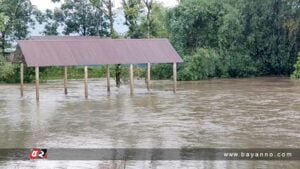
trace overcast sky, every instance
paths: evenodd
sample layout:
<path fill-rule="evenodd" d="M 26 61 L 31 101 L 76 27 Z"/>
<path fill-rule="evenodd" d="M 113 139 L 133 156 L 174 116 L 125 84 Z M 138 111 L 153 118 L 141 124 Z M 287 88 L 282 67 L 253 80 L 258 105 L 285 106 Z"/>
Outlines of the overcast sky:
<path fill-rule="evenodd" d="M 51 9 L 56 8 L 54 7 L 59 7 L 60 4 L 58 3 L 55 4 L 50 1 L 52 0 L 31 0 L 32 4 L 37 6 L 40 10 Z M 177 5 L 177 0 L 154 0 L 157 2 L 161 2 L 165 5 L 163 6 L 169 7 L 173 7 L 173 6 Z M 121 5 L 122 0 L 112 0 L 114 3 L 116 8 L 120 7 Z"/>

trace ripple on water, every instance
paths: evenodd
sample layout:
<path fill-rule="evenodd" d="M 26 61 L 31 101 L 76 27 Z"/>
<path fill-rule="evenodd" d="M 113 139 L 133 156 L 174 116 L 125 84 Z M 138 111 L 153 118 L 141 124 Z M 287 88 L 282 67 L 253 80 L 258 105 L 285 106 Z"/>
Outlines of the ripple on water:
<path fill-rule="evenodd" d="M 89 80 L 89 100 L 84 100 L 83 81 L 69 81 L 69 96 L 63 95 L 63 82 L 55 81 L 41 85 L 39 105 L 35 100 L 35 90 L 33 84 L 25 85 L 25 98 L 19 98 L 18 85 L 0 85 L 0 147 L 31 147 L 36 146 L 62 148 L 126 148 L 130 147 L 141 148 L 168 148 L 191 147 L 231 147 L 236 148 L 259 147 L 269 147 L 278 148 L 282 147 L 299 148 L 300 143 L 294 140 L 299 140 L 300 120 L 300 89 L 300 84 L 287 78 L 253 78 L 249 79 L 224 79 L 195 82 L 178 82 L 178 94 L 172 94 L 172 81 L 152 81 L 152 91 L 148 93 L 144 87 L 144 80 L 136 80 L 135 93 L 132 97 L 126 84 L 118 89 L 113 86 L 110 96 L 106 92 L 106 80 Z M 129 162 L 128 166 L 134 168 L 152 167 L 157 168 L 193 168 L 203 166 L 199 168 L 263 168 L 267 166 L 274 168 L 299 168 L 300 163 L 277 163 L 227 162 L 159 162 Z M 68 166 L 70 168 L 92 168 L 101 164 L 90 162 L 83 163 L 69 162 L 48 162 L 54 167 Z M 19 164 L 26 167 L 42 167 L 39 162 L 34 163 L 20 162 Z M 10 169 L 19 165 L 18 164 L 7 162 L 0 165 Z"/>

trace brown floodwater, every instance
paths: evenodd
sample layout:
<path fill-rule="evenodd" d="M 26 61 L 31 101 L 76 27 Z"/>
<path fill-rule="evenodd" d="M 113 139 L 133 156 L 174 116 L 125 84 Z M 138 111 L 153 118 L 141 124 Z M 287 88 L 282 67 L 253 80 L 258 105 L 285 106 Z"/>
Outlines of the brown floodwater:
<path fill-rule="evenodd" d="M 113 87 L 109 96 L 106 91 L 106 81 L 94 79 L 89 81 L 89 100 L 84 99 L 83 81 L 70 81 L 68 97 L 63 94 L 63 81 L 52 81 L 40 85 L 40 102 L 35 101 L 35 90 L 34 85 L 27 84 L 25 87 L 24 98 L 19 98 L 19 85 L 0 85 L 0 148 L 31 148 L 35 147 L 58 148 L 177 148 L 186 147 L 209 148 L 300 148 L 300 81 L 277 77 L 270 78 L 221 79 L 192 82 L 178 82 L 178 93 L 172 94 L 172 81 L 152 81 L 152 89 L 149 93 L 145 88 L 144 80 L 135 80 L 135 94 L 130 97 L 129 88 L 125 83 L 120 89 Z M 300 168 L 300 161 L 149 161 L 128 161 L 125 168 L 162 168 L 245 169 L 259 169 L 268 168 L 277 169 L 288 168 L 292 169 Z M 38 161 L 0 161 L 0 168 L 104 168 L 101 166 L 109 166 L 109 161 Z"/>

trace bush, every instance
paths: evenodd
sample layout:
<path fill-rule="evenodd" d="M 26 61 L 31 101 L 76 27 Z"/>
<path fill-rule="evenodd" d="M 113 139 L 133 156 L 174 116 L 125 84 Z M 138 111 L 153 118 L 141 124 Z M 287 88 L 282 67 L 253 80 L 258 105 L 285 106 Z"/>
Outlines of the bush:
<path fill-rule="evenodd" d="M 19 64 L 14 64 L 6 62 L 0 62 L 0 82 L 5 83 L 19 83 L 20 81 L 20 68 Z M 62 67 L 41 67 L 40 70 L 40 81 L 54 80 L 63 79 L 64 77 L 64 68 Z M 84 67 L 82 66 L 69 66 L 68 69 L 68 79 L 83 79 L 84 77 Z M 106 66 L 89 66 L 89 78 L 101 78 L 106 77 Z M 35 79 L 35 70 L 33 67 L 29 67 L 31 68 L 25 66 L 24 69 L 24 82 L 29 83 L 34 81 Z M 123 81 L 127 81 L 128 79 L 129 73 L 129 69 L 128 65 L 121 65 L 121 77 Z M 145 72 L 144 68 L 140 66 L 135 66 L 134 71 L 135 77 L 144 77 L 145 73 Z M 110 67 L 111 78 L 115 78 L 115 68 L 112 64 Z"/>
<path fill-rule="evenodd" d="M 170 79 L 172 77 L 173 73 L 172 64 L 156 64 L 151 67 L 151 79 L 156 80 Z"/>
<path fill-rule="evenodd" d="M 257 75 L 259 75 L 259 72 L 257 71 L 257 67 L 253 61 L 252 60 L 250 56 L 245 54 L 245 55 L 241 53 L 233 53 L 226 56 L 225 57 L 229 59 L 229 61 L 224 63 L 225 67 L 227 73 L 226 73 L 228 77 L 238 78 L 243 77 L 251 77 Z"/>
<path fill-rule="evenodd" d="M 185 57 L 185 63 L 183 66 L 183 68 L 179 70 L 179 73 L 178 78 L 181 80 L 200 80 L 219 76 L 223 74 L 222 69 L 219 62 L 220 61 L 220 57 L 219 55 L 214 49 L 200 48 L 191 56 L 187 57 Z"/>
<path fill-rule="evenodd" d="M 40 69 L 41 73 L 41 79 L 44 80 L 52 80 L 63 79 L 64 77 L 64 67 L 49 67 L 45 68 L 42 68 Z M 69 66 L 68 69 L 68 79 L 83 79 L 84 77 L 84 67 L 80 66 Z M 89 78 L 98 78 L 103 77 L 105 76 L 106 68 L 102 66 L 89 66 L 88 69 Z"/>
<path fill-rule="evenodd" d="M 291 76 L 293 78 L 300 78 L 300 53 L 299 51 L 297 61 L 295 65 L 294 66 L 295 69 Z"/>
<path fill-rule="evenodd" d="M 5 62 L 0 64 L 0 82 L 16 83 L 14 82 L 16 82 L 15 75 L 17 72 L 18 65 L 17 67 L 17 65 Z"/>
<path fill-rule="evenodd" d="M 257 70 L 255 64 L 249 56 L 245 54 L 244 55 L 232 52 L 230 53 L 223 53 L 216 49 L 206 48 L 201 48 L 196 50 L 194 54 L 190 56 L 185 56 L 185 63 L 179 67 L 179 74 L 178 76 L 179 80 L 200 80 L 217 77 L 248 77 L 253 76 L 257 74 Z"/>

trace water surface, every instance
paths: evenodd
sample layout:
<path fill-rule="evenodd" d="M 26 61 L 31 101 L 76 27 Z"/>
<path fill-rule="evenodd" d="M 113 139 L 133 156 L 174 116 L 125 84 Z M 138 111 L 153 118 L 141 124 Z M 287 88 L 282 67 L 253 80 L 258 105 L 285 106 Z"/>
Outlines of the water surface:
<path fill-rule="evenodd" d="M 69 81 L 69 96 L 64 95 L 62 81 L 52 81 L 41 85 L 39 103 L 35 99 L 35 90 L 34 85 L 25 85 L 25 98 L 20 98 L 18 85 L 0 85 L 0 148 L 29 148 L 36 147 L 59 148 L 179 148 L 183 147 L 218 148 L 300 148 L 300 82 L 286 78 L 271 78 L 223 79 L 194 82 L 179 82 L 177 94 L 172 94 L 172 81 L 152 81 L 152 91 L 148 93 L 143 80 L 135 80 L 135 94 L 130 97 L 129 88 L 126 84 L 119 89 L 113 87 L 110 96 L 106 91 L 106 83 L 104 79 L 99 80 L 95 79 L 89 81 L 89 100 L 84 99 L 83 81 Z M 300 168 L 300 162 L 294 161 L 162 161 L 132 161 L 126 163 L 126 168 L 197 168 L 220 169 L 285 168 Z M 5 168 L 100 168 L 111 162 L 81 161 L 9 161 L 0 163 L 0 167 Z"/>

